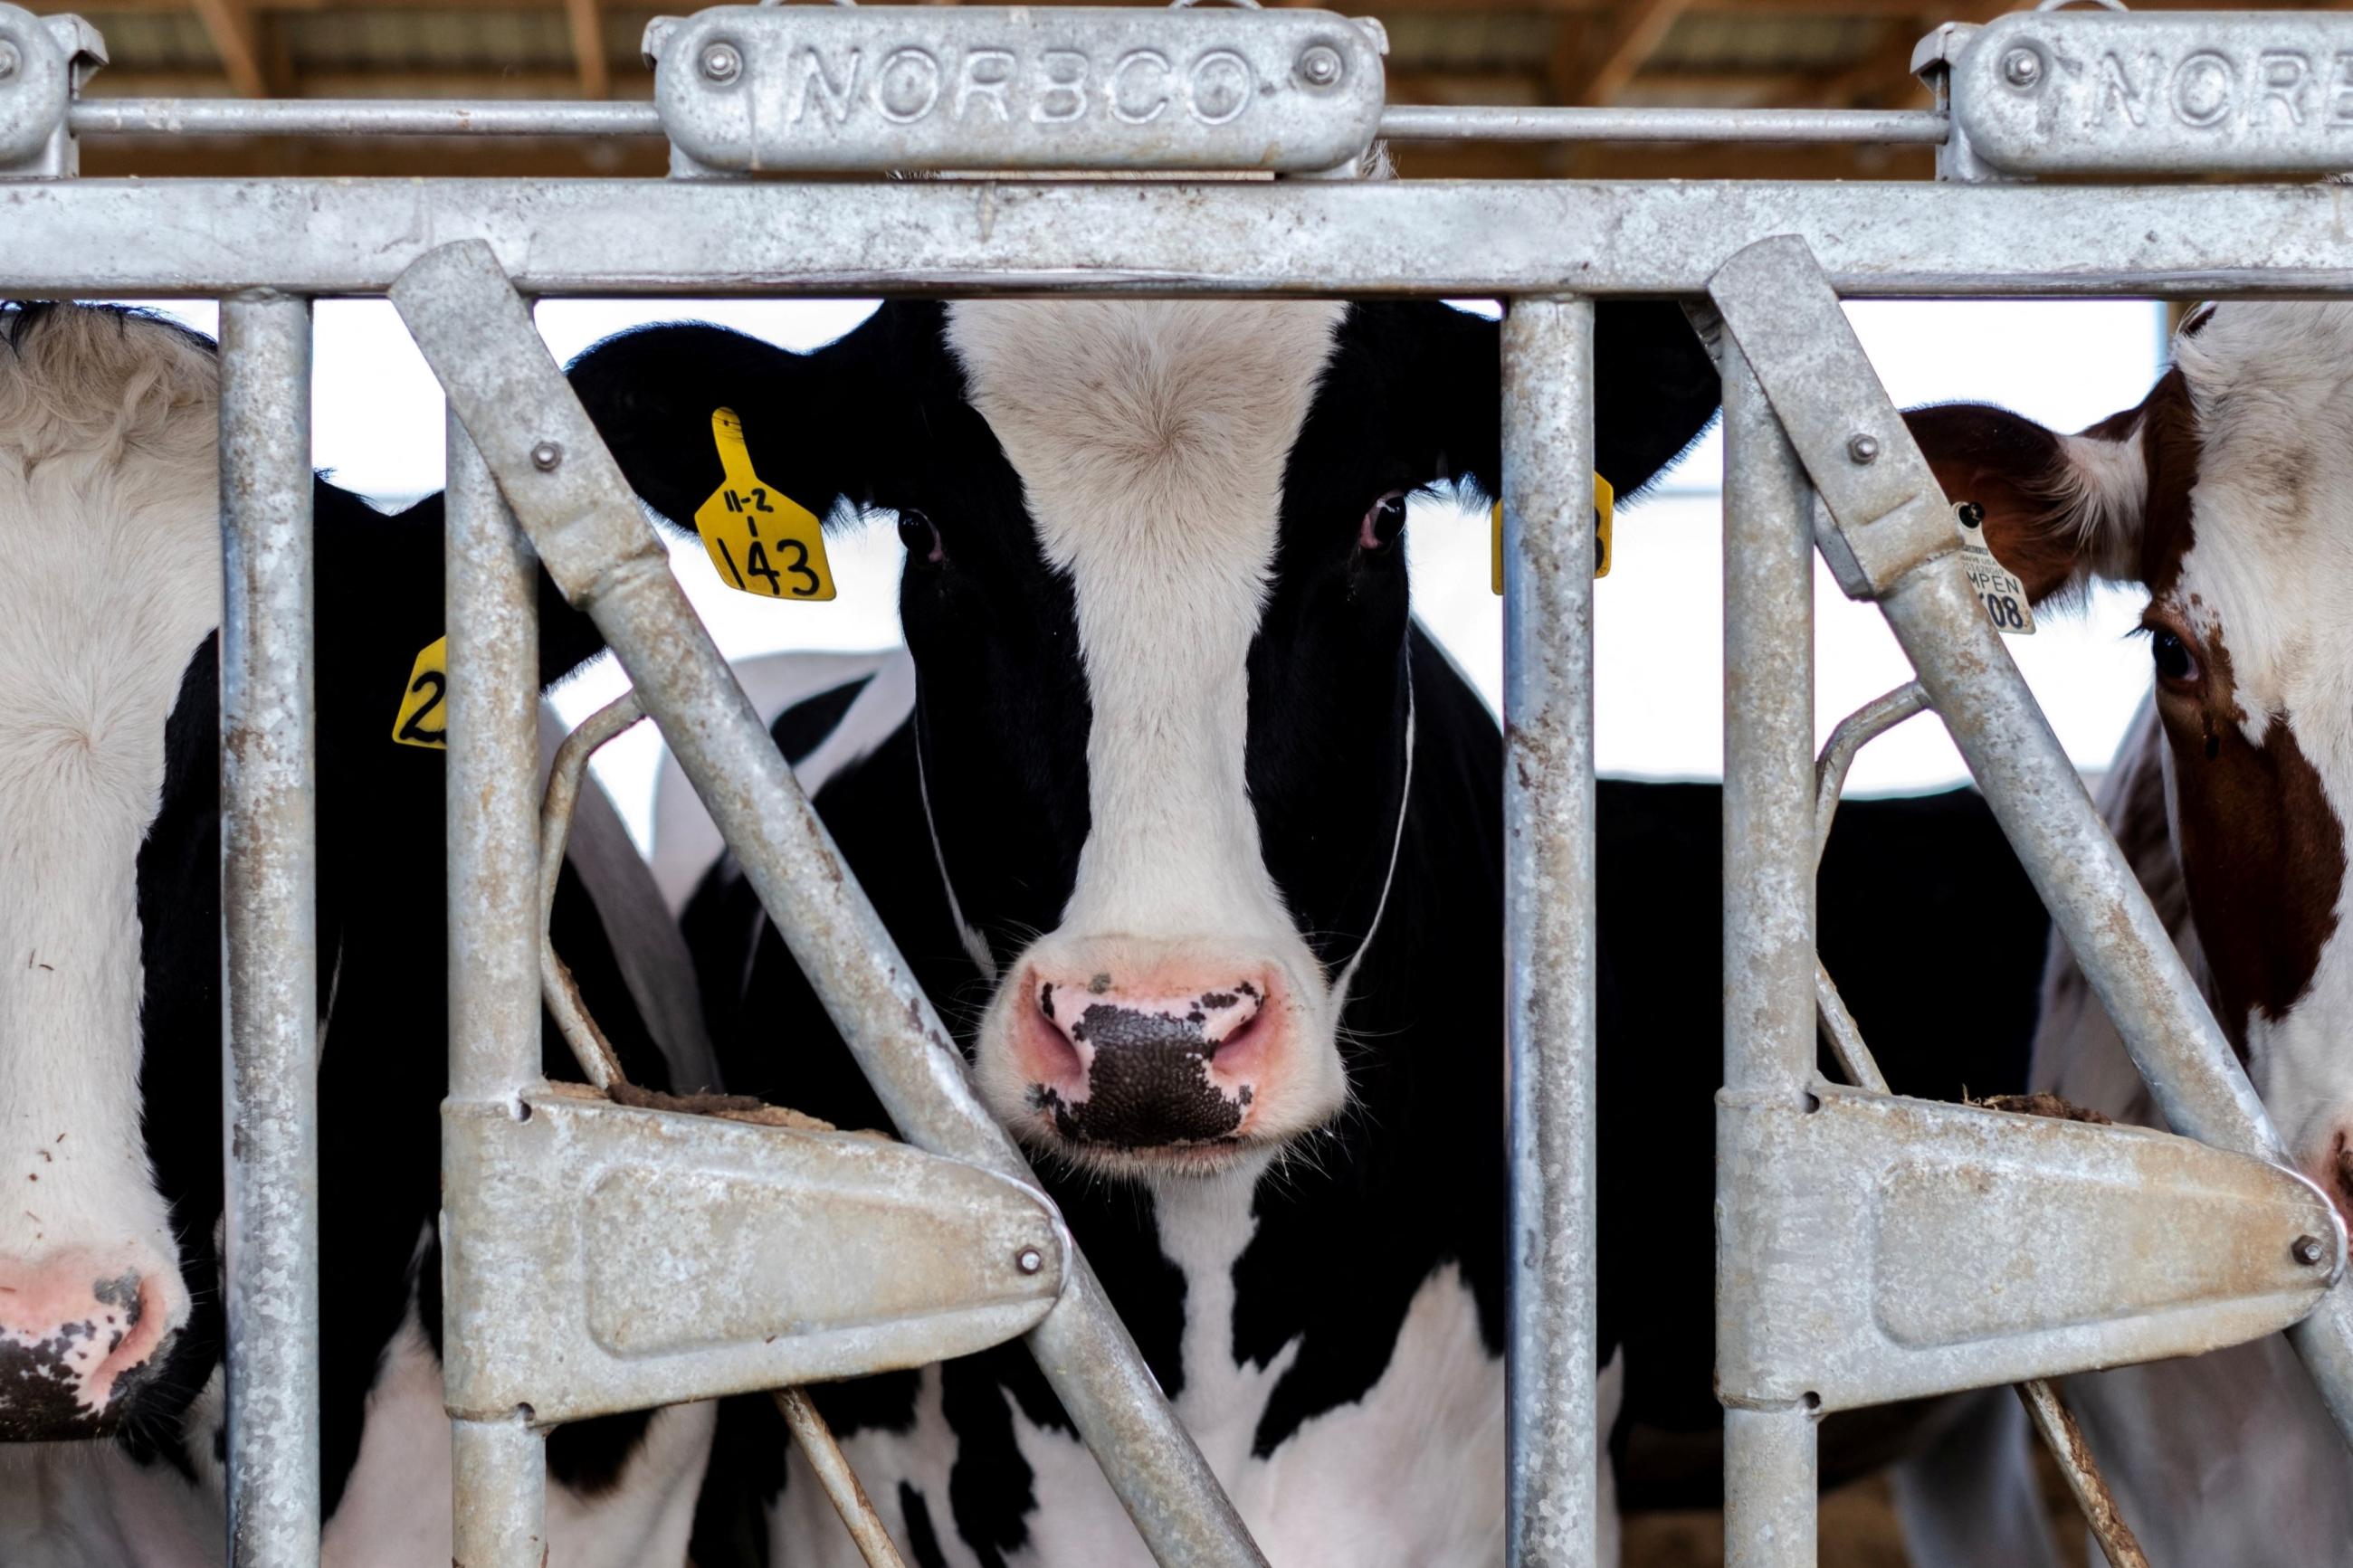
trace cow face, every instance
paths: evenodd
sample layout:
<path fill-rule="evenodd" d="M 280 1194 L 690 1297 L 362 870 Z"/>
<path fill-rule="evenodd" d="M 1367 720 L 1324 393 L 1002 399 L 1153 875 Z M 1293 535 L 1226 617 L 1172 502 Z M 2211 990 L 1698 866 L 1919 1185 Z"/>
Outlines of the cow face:
<path fill-rule="evenodd" d="M 888 305 L 844 341 L 802 357 L 710 328 L 659 328 L 601 344 L 574 368 L 575 382 L 638 489 L 668 519 L 687 520 L 723 479 L 708 429 L 715 406 L 737 410 L 758 469 L 810 508 L 890 513 L 908 548 L 900 607 L 918 679 L 916 726 L 928 836 L 968 952 L 992 986 L 970 1043 L 982 1095 L 1024 1141 L 1118 1171 L 1215 1172 L 1327 1122 L 1347 1101 L 1343 1016 L 1355 968 L 1381 921 L 1416 765 L 1403 529 L 1407 497 L 1448 481 L 1492 492 L 1499 466 L 1495 324 L 1436 303 L 988 301 Z M 1714 368 L 1673 306 L 1603 308 L 1601 468 L 1623 489 L 1646 480 L 1701 429 L 1715 405 Z"/>
<path fill-rule="evenodd" d="M 217 1000 L 211 978 L 201 982 L 211 1024 L 184 1035 L 181 1016 L 143 1007 L 160 971 L 217 973 L 217 856 L 190 839 L 185 809 L 192 795 L 211 800 L 211 769 L 173 765 L 167 731 L 185 742 L 192 724 L 176 712 L 194 697 L 205 725 L 216 711 L 209 637 L 219 611 L 216 370 L 207 344 L 167 324 L 100 310 L 34 309 L 0 314 L 0 1441 L 87 1436 L 130 1426 L 193 1393 L 162 1375 L 189 1321 L 195 1285 L 211 1286 L 209 1217 L 184 1257 L 173 1207 L 159 1190 L 219 1194 L 217 1097 L 178 1098 L 142 1121 L 142 1078 L 217 1083 Z M 174 934 L 181 920 L 202 928 L 194 949 Z"/>
<path fill-rule="evenodd" d="M 2342 1043 L 2353 1021 L 2353 934 L 2344 930 L 2345 817 L 2353 798 L 2353 310 L 2306 304 L 2227 304 L 2194 312 L 2176 338 L 2174 364 L 2142 404 L 2075 436 L 2058 436 L 1997 410 L 1955 405 L 1910 416 L 1948 494 L 1987 504 L 1989 543 L 2038 595 L 2061 591 L 2093 575 L 2144 585 L 2156 704 L 2165 731 L 2168 813 L 2219 1016 L 2293 1152 L 2341 1206 L 2353 1213 L 2353 1064 Z"/>

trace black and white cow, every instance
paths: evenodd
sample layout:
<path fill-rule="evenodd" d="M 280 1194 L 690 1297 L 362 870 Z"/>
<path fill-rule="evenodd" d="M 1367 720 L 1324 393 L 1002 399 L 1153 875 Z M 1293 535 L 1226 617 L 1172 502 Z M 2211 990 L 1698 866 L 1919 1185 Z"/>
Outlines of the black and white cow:
<path fill-rule="evenodd" d="M 681 522 L 722 483 L 709 433 L 714 406 L 737 411 L 758 473 L 813 510 L 892 512 L 907 552 L 900 604 L 910 656 L 786 710 L 775 731 L 914 970 L 963 1041 L 987 1103 L 1023 1141 L 1158 1378 L 1276 1564 L 1430 1568 L 1503 1561 L 1504 1222 L 1501 736 L 1476 693 L 1412 619 L 1401 536 L 1408 496 L 1451 481 L 1492 493 L 1499 468 L 1497 327 L 1437 303 L 891 302 L 839 342 L 802 356 L 710 327 L 656 328 L 607 342 L 575 363 L 573 380 L 640 494 Z M 1603 784 L 1604 1353 L 1658 1352 L 1646 1402 L 1667 1430 L 1710 1428 L 1712 1096 L 1720 1079 L 1719 791 Z M 825 1389 L 821 1401 L 913 1563 L 1140 1563 L 1134 1533 L 1024 1350 Z M 686 914 L 728 1085 L 857 1127 L 888 1122 L 744 881 L 723 865 Z M 2019 1001 L 2000 1086 L 2021 1079 L 2041 942 L 2031 892 L 1978 870 L 1991 825 L 1970 796 L 1899 809 L 1830 861 L 1852 923 L 1824 935 L 1866 1023 L 1924 1013 L 1903 966 L 1870 963 L 1917 933 L 1867 901 L 1874 891 L 2001 898 Z M 1714 366 L 1673 306 L 1603 304 L 1598 316 L 1599 468 L 1623 494 L 1647 481 L 1704 426 L 1717 402 Z M 707 1511 L 696 1557 L 849 1564 L 850 1545 L 756 1405 L 728 1407 L 715 1460 L 767 1510 L 761 1525 Z M 1961 1029 L 1930 1016 L 1922 1062 Z"/>
<path fill-rule="evenodd" d="M 0 313 L 0 1177 L 11 1189 L 0 1214 L 0 1561 L 15 1568 L 184 1568 L 223 1562 L 220 1260 L 222 1181 L 218 686 L 217 370 L 212 344 L 167 322 L 114 310 L 28 306 Z M 438 1105 L 447 1083 L 443 755 L 390 740 L 415 655 L 443 632 L 439 500 L 389 517 L 323 481 L 317 488 L 322 1409 L 326 1561 L 338 1565 L 444 1563 L 449 1556 L 448 1431 L 438 1362 Z M 550 1537 L 564 1563 L 680 1563 L 712 1417 L 697 1409 L 583 1423 L 551 1436 Z M 646 1022 L 660 959 L 639 926 L 593 906 L 584 884 L 632 867 L 594 853 L 568 870 L 555 933 L 605 1026 L 648 1081 L 663 1081 L 664 1044 L 691 1046 L 693 1034 Z M 596 650 L 593 634 L 545 589 L 542 676 L 553 680 Z M 660 912 L 649 879 L 636 867 L 638 905 Z M 550 1073 L 577 1077 L 551 1034 Z"/>

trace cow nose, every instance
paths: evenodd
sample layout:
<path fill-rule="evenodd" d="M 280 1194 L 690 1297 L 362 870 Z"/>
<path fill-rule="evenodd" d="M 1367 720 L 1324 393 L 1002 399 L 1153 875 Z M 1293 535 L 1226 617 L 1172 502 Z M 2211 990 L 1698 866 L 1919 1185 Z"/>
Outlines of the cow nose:
<path fill-rule="evenodd" d="M 1132 979 L 1106 972 L 1071 974 L 1033 970 L 1029 989 L 1035 1005 L 1017 1043 L 1032 1107 L 1051 1119 L 1055 1131 L 1066 1140 L 1126 1149 L 1223 1141 L 1243 1133 L 1262 1079 L 1282 1047 L 1282 1020 L 1272 970 L 1253 965 L 1240 973 L 1138 973 Z"/>
<path fill-rule="evenodd" d="M 117 1425 L 136 1390 L 161 1362 L 163 1349 L 187 1312 L 176 1272 L 157 1263 L 68 1252 L 30 1263 L 0 1257 L 0 1442 L 82 1438 L 104 1435 Z"/>

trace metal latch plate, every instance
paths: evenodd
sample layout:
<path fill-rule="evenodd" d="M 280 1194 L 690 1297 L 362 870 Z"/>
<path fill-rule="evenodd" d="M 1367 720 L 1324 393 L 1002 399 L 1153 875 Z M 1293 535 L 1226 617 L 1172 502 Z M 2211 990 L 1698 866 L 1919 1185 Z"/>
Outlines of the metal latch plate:
<path fill-rule="evenodd" d="M 1949 95 L 1955 121 L 1978 162 L 2013 176 L 2328 174 L 2344 170 L 2353 157 L 2353 16 L 2266 11 L 2157 14 L 2075 11 L 2013 14 L 1983 26 L 1952 67 Z"/>
<path fill-rule="evenodd" d="M 1818 1085 L 1819 1110 L 1719 1104 L 1719 1146 L 1726 1175 L 1719 1226 L 1720 1268 L 1746 1276 L 1754 1312 L 1719 1325 L 1719 1385 L 1726 1403 L 1771 1405 L 1814 1397 L 1831 1410 L 2208 1351 L 2281 1330 L 2307 1314 L 2344 1268 L 2344 1233 L 2327 1200 L 2309 1181 L 2279 1167 L 2167 1133 L 2021 1115 Z"/>
<path fill-rule="evenodd" d="M 673 147 L 704 169 L 723 173 L 1138 169 L 1158 171 L 1257 170 L 1300 173 L 1334 169 L 1360 155 L 1374 141 L 1385 94 L 1380 52 L 1369 30 L 1332 12 L 929 6 L 786 7 L 721 6 L 657 27 L 656 104 Z"/>
<path fill-rule="evenodd" d="M 446 1268 L 467 1316 L 446 1335 L 448 1401 L 453 1413 L 483 1418 L 528 1405 L 542 1423 L 923 1364 L 1003 1343 L 1037 1324 L 1060 1297 L 1070 1251 L 1059 1218 L 1041 1194 L 1004 1176 L 871 1136 L 803 1131 L 622 1107 L 548 1089 L 528 1098 L 529 1118 L 516 1122 L 501 1104 L 446 1106 Z"/>

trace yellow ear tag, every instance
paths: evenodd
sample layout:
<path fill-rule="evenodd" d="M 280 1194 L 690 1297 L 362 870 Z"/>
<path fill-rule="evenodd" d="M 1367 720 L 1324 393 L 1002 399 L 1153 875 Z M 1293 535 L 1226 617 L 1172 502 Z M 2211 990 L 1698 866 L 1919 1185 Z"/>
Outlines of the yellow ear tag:
<path fill-rule="evenodd" d="M 1608 576 L 1613 561 L 1612 546 L 1614 503 L 1614 489 L 1598 472 L 1592 476 L 1596 539 L 1596 578 Z M 1491 511 L 1491 591 L 1499 597 L 1504 594 L 1504 531 L 1502 501 L 1495 501 Z"/>
<path fill-rule="evenodd" d="M 722 581 L 740 591 L 770 598 L 822 601 L 836 597 L 818 517 L 760 479 L 754 470 L 738 415 L 723 407 L 712 411 L 712 427 L 725 481 L 696 511 L 693 521 Z"/>
<path fill-rule="evenodd" d="M 396 718 L 392 737 L 395 742 L 446 751 L 447 635 L 429 644 L 417 654 Z"/>

